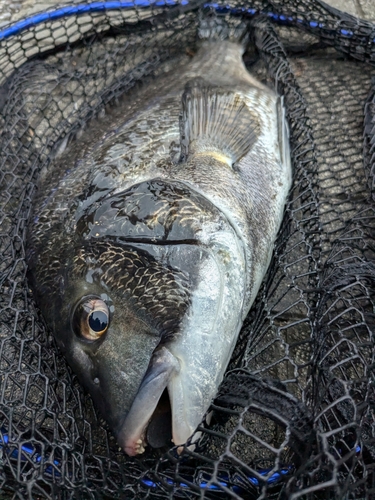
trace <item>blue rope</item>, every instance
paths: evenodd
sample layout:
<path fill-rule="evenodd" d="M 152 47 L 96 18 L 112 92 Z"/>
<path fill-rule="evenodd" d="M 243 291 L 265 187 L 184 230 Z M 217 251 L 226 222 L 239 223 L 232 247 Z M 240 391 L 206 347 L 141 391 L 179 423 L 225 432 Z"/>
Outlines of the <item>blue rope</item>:
<path fill-rule="evenodd" d="M 222 487 L 228 488 L 237 493 L 243 492 L 246 487 L 232 482 L 228 477 L 218 474 L 218 484 L 209 484 L 209 481 L 203 479 L 199 484 L 199 488 L 219 491 L 223 492 Z M 276 484 L 282 477 L 292 473 L 294 468 L 290 466 L 281 468 L 279 471 L 275 472 L 266 480 L 268 484 Z M 177 486 L 181 488 L 190 488 L 189 484 L 181 482 L 175 483 L 177 482 L 167 477 L 165 480 L 167 484 L 175 487 Z M 147 478 L 143 478 L 141 483 L 150 488 L 155 488 L 161 485 L 160 484 Z M 251 476 L 247 478 L 254 486 L 259 486 L 260 482 L 258 478 Z M 273 469 L 263 469 L 263 470 L 256 471 L 262 476 L 267 476 Z M 190 482 L 193 482 L 192 478 Z M 242 483 L 243 479 L 241 479 Z"/>
<path fill-rule="evenodd" d="M 36 447 L 30 443 L 26 443 L 21 446 L 21 451 L 17 448 L 13 449 L 11 453 L 8 447 L 9 443 L 9 437 L 4 427 L 0 432 L 0 448 L 9 454 L 8 456 L 13 459 L 19 459 L 24 462 L 31 459 L 34 463 L 39 464 L 46 461 L 38 452 Z M 222 491 L 221 487 L 230 488 L 234 491 L 240 493 L 246 487 L 233 483 L 227 475 L 219 474 L 218 479 L 219 485 L 209 484 L 209 480 L 200 480 L 199 487 L 203 489 L 216 490 Z M 274 484 L 290 474 L 294 472 L 294 467 L 290 465 L 288 466 L 282 466 L 280 470 L 274 472 L 266 480 L 268 484 Z M 45 472 L 49 474 L 60 475 L 58 471 L 61 463 L 57 460 L 52 460 L 57 469 L 53 469 L 51 465 L 46 465 Z M 140 481 L 148 488 L 156 488 L 161 484 L 146 477 Z M 178 486 L 182 488 L 189 488 L 189 484 L 181 482 L 178 483 L 170 478 L 165 478 L 165 481 L 172 486 Z M 255 486 L 260 486 L 261 482 L 256 476 L 249 476 L 247 480 Z M 262 469 L 257 471 L 260 476 L 268 476 L 273 469 Z M 358 444 L 355 448 L 355 454 L 360 454 L 361 448 Z M 339 449 L 340 456 L 342 454 Z M 191 477 L 191 482 L 194 482 Z"/>
<path fill-rule="evenodd" d="M 60 19 L 66 17 L 117 9 L 130 9 L 139 8 L 146 9 L 152 7 L 159 7 L 166 6 L 170 7 L 178 5 L 187 5 L 190 0 L 183 0 L 179 2 L 175 0 L 134 0 L 130 1 L 118 0 L 103 2 L 96 2 L 63 7 L 51 11 L 39 13 L 17 22 L 10 26 L 0 30 L 0 41 L 19 34 L 39 24 Z M 208 3 L 204 6 L 210 6 L 219 11 L 231 12 L 233 14 L 238 14 L 245 13 L 249 15 L 254 15 L 259 12 L 253 8 L 233 8 L 229 6 L 221 6 L 216 3 Z M 303 19 L 270 12 L 264 13 L 269 16 L 274 21 L 288 24 L 293 22 L 302 23 L 306 23 Z M 320 28 L 324 27 L 324 23 L 312 20 L 307 23 L 310 28 Z M 346 29 L 340 29 L 341 34 L 346 37 L 352 37 L 354 33 L 350 30 Z"/>
<path fill-rule="evenodd" d="M 14 448 L 10 453 L 9 446 L 9 437 L 5 429 L 0 429 L 0 449 L 4 450 L 8 454 L 9 458 L 16 460 L 21 460 L 22 462 L 31 461 L 37 464 L 41 464 L 47 460 L 42 458 L 36 447 L 30 443 L 24 443 L 20 448 Z M 230 478 L 223 474 L 218 479 L 220 485 L 210 484 L 208 480 L 201 480 L 198 487 L 205 489 L 222 491 L 221 486 L 235 490 L 242 490 L 241 485 L 231 484 Z M 267 478 L 267 483 L 272 484 L 276 483 L 284 476 L 291 473 L 294 469 L 289 465 L 276 472 Z M 59 471 L 60 463 L 58 460 L 52 460 L 57 469 L 53 469 L 52 465 L 46 463 L 44 472 L 48 474 L 54 474 L 56 477 L 61 475 Z M 147 488 L 157 488 L 160 484 L 144 477 L 141 481 Z M 255 477 L 249 477 L 248 479 L 254 486 L 259 486 L 259 480 Z M 272 469 L 264 469 L 257 471 L 260 475 L 265 476 L 269 474 Z M 176 482 L 169 478 L 165 478 L 168 484 L 176 486 Z M 181 482 L 177 485 L 182 488 L 189 488 L 189 484 Z"/>
<path fill-rule="evenodd" d="M 28 29 L 42 23 L 49 21 L 57 20 L 66 17 L 72 16 L 118 9 L 150 8 L 152 6 L 160 7 L 163 6 L 175 6 L 179 2 L 172 0 L 158 0 L 154 1 L 146 0 L 130 0 L 132 1 L 114 0 L 116 1 L 99 2 L 95 2 L 87 4 L 80 4 L 73 6 L 67 6 L 46 12 L 42 12 L 29 17 L 15 23 L 11 26 L 0 31 L 0 40 L 10 38 L 11 36 L 19 34 Z M 182 0 L 181 5 L 187 5 L 189 0 Z"/>

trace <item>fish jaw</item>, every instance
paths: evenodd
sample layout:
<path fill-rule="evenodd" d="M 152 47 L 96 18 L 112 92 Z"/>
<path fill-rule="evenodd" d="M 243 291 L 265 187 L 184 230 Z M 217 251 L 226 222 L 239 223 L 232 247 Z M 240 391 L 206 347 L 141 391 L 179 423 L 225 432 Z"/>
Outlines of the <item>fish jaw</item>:
<path fill-rule="evenodd" d="M 164 346 L 156 350 L 151 360 L 149 368 L 143 380 L 136 397 L 121 429 L 117 438 L 120 445 L 129 456 L 134 456 L 144 452 L 145 438 L 145 434 L 147 426 L 154 412 L 162 394 L 168 384 L 170 378 L 179 373 L 180 369 L 180 365 L 178 361 L 168 349 Z"/>

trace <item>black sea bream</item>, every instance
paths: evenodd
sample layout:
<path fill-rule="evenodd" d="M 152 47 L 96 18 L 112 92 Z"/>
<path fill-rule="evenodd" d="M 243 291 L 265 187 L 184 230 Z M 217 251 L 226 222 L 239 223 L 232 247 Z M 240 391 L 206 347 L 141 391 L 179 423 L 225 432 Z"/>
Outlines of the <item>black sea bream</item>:
<path fill-rule="evenodd" d="M 125 100 L 112 123 L 104 121 L 106 128 L 100 136 L 93 134 L 93 143 L 78 161 L 68 150 L 55 163 L 52 170 L 41 179 L 29 228 L 28 247 L 29 278 L 36 300 L 63 353 L 113 430 L 121 447 L 130 455 L 142 454 L 145 444 L 159 441 L 153 420 L 163 414 L 159 400 L 170 402 L 172 439 L 176 445 L 183 444 L 193 434 L 215 395 L 229 361 L 244 319 L 255 298 L 269 264 L 291 182 L 291 173 L 287 126 L 280 97 L 249 74 L 242 61 L 243 46 L 233 41 L 239 33 L 232 33 L 223 41 L 223 26 L 215 18 L 200 27 L 201 45 L 195 56 L 152 82 L 129 102 Z"/>

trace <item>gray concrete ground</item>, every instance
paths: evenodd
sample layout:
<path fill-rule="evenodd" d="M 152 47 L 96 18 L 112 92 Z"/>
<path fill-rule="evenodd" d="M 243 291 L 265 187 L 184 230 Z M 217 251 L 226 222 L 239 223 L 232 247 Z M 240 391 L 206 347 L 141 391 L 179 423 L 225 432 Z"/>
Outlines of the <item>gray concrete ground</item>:
<path fill-rule="evenodd" d="M 64 1 L 58 2 L 55 0 L 22 0 L 16 1 L 0 0 L 0 26 L 45 9 L 54 5 L 64 4 Z M 327 3 L 335 7 L 358 17 L 369 20 L 375 20 L 375 0 L 326 0 Z M 76 3 L 84 3 L 85 0 L 72 0 Z"/>
<path fill-rule="evenodd" d="M 347 12 L 363 19 L 371 20 L 375 20 L 375 0 L 326 0 L 326 4 L 327 3 L 334 7 Z"/>

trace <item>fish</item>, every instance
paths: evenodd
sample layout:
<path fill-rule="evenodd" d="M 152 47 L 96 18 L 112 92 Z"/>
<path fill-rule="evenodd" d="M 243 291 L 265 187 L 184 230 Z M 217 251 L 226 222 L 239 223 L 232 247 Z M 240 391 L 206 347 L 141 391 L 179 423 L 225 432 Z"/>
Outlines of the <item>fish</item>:
<path fill-rule="evenodd" d="M 113 115 L 107 113 L 101 125 L 90 124 L 89 147 L 80 152 L 79 140 L 54 160 L 53 167 L 41 176 L 28 229 L 27 244 L 28 277 L 33 296 L 61 351 L 115 434 L 119 446 L 131 457 L 143 453 L 148 444 L 156 448 L 167 443 L 182 447 L 195 433 L 217 392 L 232 354 L 244 320 L 252 305 L 269 266 L 275 241 L 283 216 L 292 176 L 288 126 L 282 96 L 250 74 L 242 60 L 250 27 L 242 21 L 234 29 L 217 15 L 202 18 L 198 29 L 199 47 L 193 56 L 183 60 L 120 102 Z"/>

